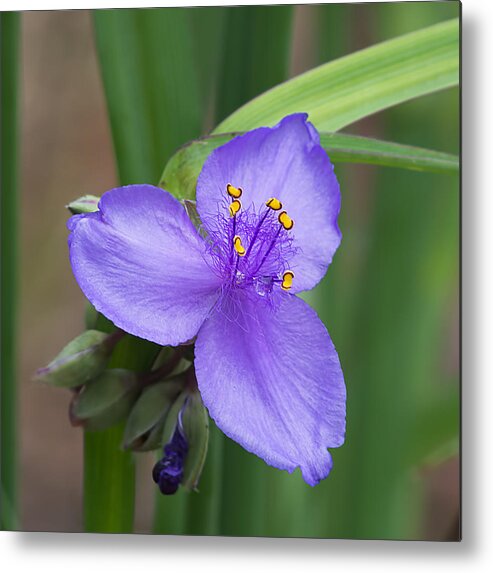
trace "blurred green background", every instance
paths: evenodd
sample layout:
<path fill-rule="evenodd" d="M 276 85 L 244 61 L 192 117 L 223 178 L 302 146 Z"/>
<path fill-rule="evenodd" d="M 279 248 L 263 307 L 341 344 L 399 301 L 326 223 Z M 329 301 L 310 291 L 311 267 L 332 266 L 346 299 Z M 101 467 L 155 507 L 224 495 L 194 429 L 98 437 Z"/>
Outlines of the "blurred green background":
<path fill-rule="evenodd" d="M 19 353 L 20 411 L 20 517 L 23 530 L 82 531 L 82 433 L 67 424 L 68 393 L 30 383 L 33 370 L 50 360 L 65 343 L 83 329 L 84 300 L 71 274 L 67 255 L 64 205 L 81 194 L 99 194 L 122 181 L 156 182 L 167 159 L 178 145 L 207 131 L 244 102 L 286 78 L 369 45 L 458 16 L 458 2 L 176 9 L 109 12 L 32 12 L 21 15 L 21 228 Z M 329 478 L 312 490 L 296 471 L 292 476 L 269 467 L 213 429 L 211 449 L 199 495 L 180 493 L 172 499 L 159 499 L 157 515 L 153 515 L 155 491 L 149 475 L 153 456 L 138 455 L 135 530 L 177 533 L 405 539 L 457 539 L 459 510 L 459 177 L 342 163 L 335 168 L 342 190 L 342 244 L 322 284 L 306 296 L 325 322 L 339 353 L 348 389 L 346 445 L 333 451 L 334 469 Z M 364 119 L 343 131 L 454 153 L 459 152 L 459 91 L 452 89 L 416 100 Z M 148 102 L 143 122 L 133 124 L 124 117 L 111 117 L 116 151 L 121 156 L 129 139 L 141 150 L 132 163 L 115 163 L 103 84 L 109 98 L 124 84 L 119 97 Z M 98 48 L 103 62 L 113 50 L 124 62 L 122 69 L 106 66 L 103 83 L 98 65 Z M 142 32 L 142 44 L 116 43 L 123 30 Z M 133 64 L 144 77 L 142 85 L 124 72 Z M 165 49 L 167 64 L 155 55 Z"/>

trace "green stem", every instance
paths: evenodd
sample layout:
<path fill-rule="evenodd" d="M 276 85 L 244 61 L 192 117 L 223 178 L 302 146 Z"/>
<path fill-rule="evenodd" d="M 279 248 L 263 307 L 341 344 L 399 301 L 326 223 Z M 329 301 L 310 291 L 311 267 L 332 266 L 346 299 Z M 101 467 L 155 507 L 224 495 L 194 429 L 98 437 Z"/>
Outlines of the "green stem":
<path fill-rule="evenodd" d="M 18 281 L 17 268 L 18 240 L 17 230 L 18 222 L 18 140 L 19 136 L 18 123 L 18 91 L 20 16 L 17 12 L 5 12 L 0 15 L 0 181 L 1 188 L 0 203 L 1 224 L 0 231 L 1 267 L 0 292 L 2 313 L 1 320 L 0 404 L 0 530 L 12 530 L 17 528 L 17 450 L 16 429 L 17 407 L 16 384 L 17 330 L 16 326 Z"/>
<path fill-rule="evenodd" d="M 135 484 L 135 473 L 132 459 L 129 453 L 121 451 L 123 425 L 119 425 L 102 432 L 84 432 L 84 520 L 86 532 L 111 533 L 124 533 L 131 532 L 133 527 L 134 507 L 128 500 L 133 500 Z"/>
<path fill-rule="evenodd" d="M 132 454 L 121 449 L 123 437 L 124 423 L 103 431 L 93 432 L 86 431 L 84 437 L 84 520 L 85 530 L 89 532 L 123 533 L 133 531 L 135 486 L 135 469 Z M 148 370 L 152 365 L 160 349 L 157 345 L 126 334 L 118 343 L 112 355 L 109 367 L 125 368 L 139 372 Z M 108 330 L 108 322 L 100 314 L 96 327 L 101 330 Z"/>

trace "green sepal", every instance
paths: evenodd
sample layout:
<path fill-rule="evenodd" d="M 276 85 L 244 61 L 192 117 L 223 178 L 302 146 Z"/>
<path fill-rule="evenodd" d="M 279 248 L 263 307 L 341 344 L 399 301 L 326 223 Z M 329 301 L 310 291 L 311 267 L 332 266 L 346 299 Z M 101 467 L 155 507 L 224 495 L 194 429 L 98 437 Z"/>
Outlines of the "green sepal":
<path fill-rule="evenodd" d="M 173 355 L 178 349 L 174 347 L 163 347 L 159 353 L 153 365 L 152 370 L 157 370 L 164 366 L 168 363 L 173 360 Z M 178 376 L 190 368 L 191 361 L 186 355 L 185 348 L 179 361 L 167 375 L 162 377 L 165 378 Z"/>
<path fill-rule="evenodd" d="M 212 151 L 218 146 L 226 143 L 235 137 L 238 133 L 230 133 L 228 134 L 222 134 L 194 140 L 180 147 L 176 152 L 169 160 L 165 167 L 160 179 L 159 186 L 169 192 L 177 198 L 181 200 L 187 199 L 194 201 L 197 178 L 205 161 Z"/>
<path fill-rule="evenodd" d="M 98 206 L 100 197 L 92 195 L 84 195 L 66 205 L 67 209 L 73 214 L 78 214 L 89 213 L 93 212 L 98 211 Z"/>
<path fill-rule="evenodd" d="M 163 428 L 162 437 L 162 443 L 166 444 L 170 442 L 173 436 L 178 422 L 178 418 L 180 411 L 189 395 L 187 391 L 182 391 L 184 392 L 180 393 L 174 402 L 169 411 Z"/>
<path fill-rule="evenodd" d="M 166 420 L 166 416 L 163 416 L 143 438 L 142 444 L 132 447 L 132 451 L 143 452 L 152 451 L 157 450 L 163 446 L 162 440 L 162 436 L 164 427 Z"/>
<path fill-rule="evenodd" d="M 37 371 L 35 379 L 55 386 L 69 388 L 80 386 L 99 375 L 105 368 L 113 348 L 112 336 L 96 330 L 87 330 L 66 345 L 54 360 L 46 367 L 42 368 Z"/>
<path fill-rule="evenodd" d="M 98 431 L 105 430 L 122 422 L 123 422 L 128 415 L 139 394 L 139 389 L 134 389 L 123 396 L 116 402 L 102 413 L 84 421 L 80 421 L 79 424 L 83 426 L 85 430 L 94 431 Z"/>
<path fill-rule="evenodd" d="M 104 429 L 119 422 L 127 416 L 139 393 L 139 381 L 137 376 L 134 372 L 123 369 L 108 369 L 95 379 L 88 382 L 74 398 L 71 405 L 70 412 L 71 421 L 75 425 L 82 425 L 88 430 Z"/>
<path fill-rule="evenodd" d="M 200 479 L 205 462 L 207 454 L 209 434 L 209 420 L 207 411 L 204 406 L 199 392 L 196 391 L 188 395 L 188 400 L 182 416 L 183 429 L 188 443 L 188 452 L 185 461 L 182 485 L 186 490 L 191 491 L 196 490 Z"/>
<path fill-rule="evenodd" d="M 144 390 L 135 404 L 128 418 L 125 429 L 123 440 L 123 448 L 144 451 L 155 449 L 161 445 L 162 431 L 164 428 L 165 419 L 174 402 L 183 386 L 183 381 L 179 378 L 175 378 L 159 383 L 153 384 Z M 156 431 L 156 426 L 160 428 L 160 432 Z"/>

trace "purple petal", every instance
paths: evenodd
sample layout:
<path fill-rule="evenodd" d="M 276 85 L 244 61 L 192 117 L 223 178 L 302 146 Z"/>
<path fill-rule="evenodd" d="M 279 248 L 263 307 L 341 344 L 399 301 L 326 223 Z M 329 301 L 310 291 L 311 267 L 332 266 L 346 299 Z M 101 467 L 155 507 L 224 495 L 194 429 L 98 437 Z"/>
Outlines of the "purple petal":
<path fill-rule="evenodd" d="M 290 268 L 296 273 L 291 292 L 300 292 L 314 287 L 324 275 L 341 240 L 341 235 L 337 222 L 340 206 L 340 190 L 332 165 L 326 153 L 320 145 L 318 134 L 312 124 L 307 121 L 307 114 L 295 114 L 284 118 L 275 128 L 259 128 L 238 137 L 213 152 L 204 165 L 197 184 L 197 208 L 205 227 L 212 232 L 215 228 L 214 223 L 220 213 L 227 213 L 228 208 L 227 183 L 243 188 L 242 209 L 263 209 L 266 201 L 271 197 L 277 197 L 295 222 L 292 232 L 297 253 L 290 262 Z"/>
<path fill-rule="evenodd" d="M 108 191 L 100 200 L 98 212 L 72 217 L 67 224 L 71 232 L 69 239 L 70 259 L 76 280 L 89 301 L 104 315 L 125 331 L 163 345 L 176 345 L 194 337 L 218 298 L 219 280 L 207 264 L 206 246 L 190 221 L 182 205 L 166 191 L 149 185 L 132 185 Z"/>
<path fill-rule="evenodd" d="M 345 428 L 345 386 L 338 357 L 327 331 L 313 309 L 300 299 L 291 295 L 280 296 L 275 308 L 239 292 L 206 320 L 199 333 L 196 344 L 196 374 L 203 401 L 218 426 L 231 438 L 275 467 L 292 472 L 298 465 L 306 482 L 314 486 L 330 472 L 333 462 L 326 447 L 338 447 L 344 442 Z"/>

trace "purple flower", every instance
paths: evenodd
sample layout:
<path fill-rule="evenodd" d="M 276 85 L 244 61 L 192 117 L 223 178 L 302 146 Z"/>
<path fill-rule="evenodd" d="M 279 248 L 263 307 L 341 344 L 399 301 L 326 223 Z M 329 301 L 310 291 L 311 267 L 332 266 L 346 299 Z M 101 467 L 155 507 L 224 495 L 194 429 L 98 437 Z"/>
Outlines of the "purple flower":
<path fill-rule="evenodd" d="M 100 200 L 99 211 L 70 218 L 70 257 L 73 271 L 82 290 L 97 309 L 125 331 L 163 345 L 178 345 L 196 337 L 195 366 L 199 389 L 209 413 L 225 434 L 275 467 L 292 472 L 298 465 L 307 484 L 314 485 L 329 474 L 333 462 L 327 448 L 341 446 L 345 433 L 345 386 L 338 356 L 325 327 L 308 304 L 294 295 L 314 287 L 323 277 L 342 238 L 336 221 L 340 208 L 340 191 L 331 163 L 319 142 L 319 136 L 305 114 L 288 115 L 276 127 L 255 129 L 215 150 L 206 161 L 197 183 L 197 208 L 203 227 L 199 234 L 180 203 L 167 192 L 149 185 L 135 185 L 109 190 Z"/>

